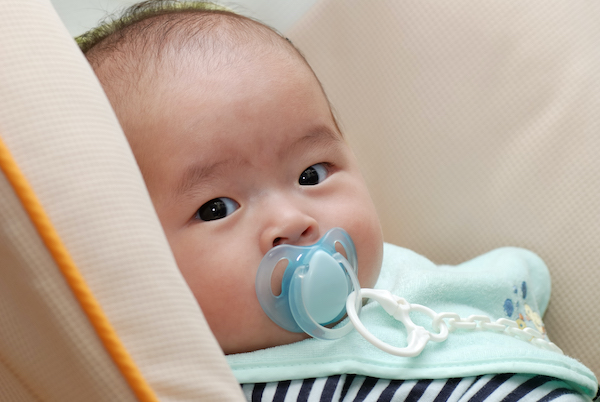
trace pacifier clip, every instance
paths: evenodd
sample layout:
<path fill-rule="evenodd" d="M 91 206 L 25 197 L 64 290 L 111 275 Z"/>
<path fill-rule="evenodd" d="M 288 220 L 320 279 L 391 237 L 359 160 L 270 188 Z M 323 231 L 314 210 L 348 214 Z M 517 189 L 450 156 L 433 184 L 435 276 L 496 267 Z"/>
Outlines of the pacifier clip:
<path fill-rule="evenodd" d="M 404 298 L 396 296 L 387 290 L 375 289 L 357 289 L 347 297 L 346 311 L 350 321 L 362 337 L 378 348 L 390 354 L 403 357 L 411 357 L 418 356 L 429 342 L 442 342 L 446 340 L 451 332 L 459 329 L 466 330 L 481 331 L 485 330 L 492 331 L 515 337 L 521 340 L 529 342 L 538 347 L 563 354 L 562 350 L 555 344 L 545 339 L 540 332 L 532 328 L 521 329 L 516 321 L 502 318 L 492 322 L 489 316 L 481 315 L 472 315 L 466 318 L 461 318 L 458 314 L 449 312 L 438 313 L 423 305 L 408 303 Z M 407 346 L 402 348 L 393 346 L 380 340 L 371 333 L 363 324 L 356 309 L 356 299 L 373 299 L 379 303 L 388 314 L 403 324 L 407 332 Z M 431 326 L 434 332 L 428 330 L 424 327 L 415 324 L 409 316 L 411 311 L 427 315 L 432 321 Z"/>

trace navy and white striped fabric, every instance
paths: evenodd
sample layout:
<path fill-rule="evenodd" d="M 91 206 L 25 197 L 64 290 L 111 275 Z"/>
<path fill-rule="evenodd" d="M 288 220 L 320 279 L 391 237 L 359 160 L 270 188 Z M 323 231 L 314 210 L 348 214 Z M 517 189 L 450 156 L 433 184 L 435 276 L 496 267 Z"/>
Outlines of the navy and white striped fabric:
<path fill-rule="evenodd" d="M 536 401 L 543 402 L 556 401 L 560 402 L 591 401 L 589 397 L 580 394 L 564 382 L 551 377 L 536 375 L 512 374 L 501 374 L 462 378 L 437 380 L 390 380 L 347 374 L 328 377 L 266 383 L 242 384 L 242 389 L 248 401 L 255 402 L 289 402 L 293 401 L 312 402 L 320 401 L 361 402 L 432 401 L 436 402 L 449 401 L 457 402 L 494 401 L 510 402 L 515 401 Z"/>

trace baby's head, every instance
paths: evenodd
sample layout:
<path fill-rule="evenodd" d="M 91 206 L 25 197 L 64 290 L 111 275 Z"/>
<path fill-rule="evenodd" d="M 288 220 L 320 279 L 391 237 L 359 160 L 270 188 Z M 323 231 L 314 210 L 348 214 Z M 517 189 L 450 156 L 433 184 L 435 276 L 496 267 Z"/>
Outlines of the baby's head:
<path fill-rule="evenodd" d="M 312 245 L 334 226 L 344 228 L 354 240 L 358 258 L 358 277 L 363 287 L 372 287 L 377 279 L 382 259 L 382 235 L 376 212 L 352 152 L 339 130 L 322 87 L 303 57 L 285 38 L 258 22 L 221 10 L 201 10 L 190 7 L 172 13 L 174 2 L 159 2 L 157 8 L 167 7 L 168 12 L 152 12 L 145 19 L 131 15 L 119 29 L 86 50 L 86 55 L 102 84 L 125 132 L 143 175 L 152 200 L 178 265 L 201 307 L 210 327 L 225 353 L 244 352 L 299 341 L 308 335 L 285 331 L 270 320 L 259 304 L 255 291 L 255 277 L 259 263 L 268 250 L 280 244 Z"/>

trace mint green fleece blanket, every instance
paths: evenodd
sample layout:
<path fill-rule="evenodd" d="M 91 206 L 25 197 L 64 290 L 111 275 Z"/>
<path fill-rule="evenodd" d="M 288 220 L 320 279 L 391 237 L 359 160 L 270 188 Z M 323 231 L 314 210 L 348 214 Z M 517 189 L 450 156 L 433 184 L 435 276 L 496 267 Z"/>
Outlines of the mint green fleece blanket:
<path fill-rule="evenodd" d="M 391 379 L 437 379 L 463 377 L 494 373 L 526 373 L 552 376 L 568 382 L 592 398 L 598 389 L 598 383 L 593 373 L 579 362 L 569 357 L 535 346 L 530 343 L 502 333 L 479 330 L 456 330 L 442 343 L 429 343 L 420 355 L 415 357 L 398 357 L 385 353 L 369 343 L 356 330 L 339 340 L 327 341 L 311 338 L 297 343 L 246 353 L 227 356 L 228 363 L 240 383 L 266 382 L 328 376 L 337 374 L 348 373 Z M 457 266 L 439 266 L 412 251 L 385 243 L 382 270 L 376 288 L 389 290 L 412 304 L 424 305 L 438 312 L 454 312 L 464 318 L 474 314 L 488 316 L 494 321 L 499 318 L 507 318 L 545 333 L 545 328 L 541 319 L 548 305 L 550 296 L 550 276 L 545 264 L 535 253 L 517 248 L 500 248 Z M 402 325 L 389 316 L 377 303 L 371 302 L 364 306 L 360 315 L 362 321 L 371 332 L 385 342 L 402 347 L 406 345 L 406 335 Z M 418 313 L 412 318 L 416 324 L 431 328 L 431 319 Z"/>

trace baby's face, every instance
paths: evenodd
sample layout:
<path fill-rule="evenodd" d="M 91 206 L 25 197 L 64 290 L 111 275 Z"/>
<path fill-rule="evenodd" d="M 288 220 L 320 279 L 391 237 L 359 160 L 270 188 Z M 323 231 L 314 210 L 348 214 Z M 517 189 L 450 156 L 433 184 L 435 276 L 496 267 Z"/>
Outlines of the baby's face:
<path fill-rule="evenodd" d="M 127 105 L 118 113 L 143 173 L 155 207 L 179 267 L 199 303 L 210 326 L 225 353 L 237 353 L 294 342 L 306 338 L 305 334 L 290 333 L 274 324 L 261 309 L 255 291 L 255 276 L 260 262 L 267 251 L 278 244 L 312 245 L 333 227 L 341 227 L 349 233 L 355 243 L 358 257 L 358 276 L 363 287 L 372 287 L 378 277 L 382 256 L 382 235 L 374 207 L 351 150 L 342 137 L 332 117 L 328 103 L 311 71 L 301 61 L 279 52 L 272 51 L 210 71 L 190 65 L 180 74 L 161 73 L 152 83 L 155 88 Z"/>

